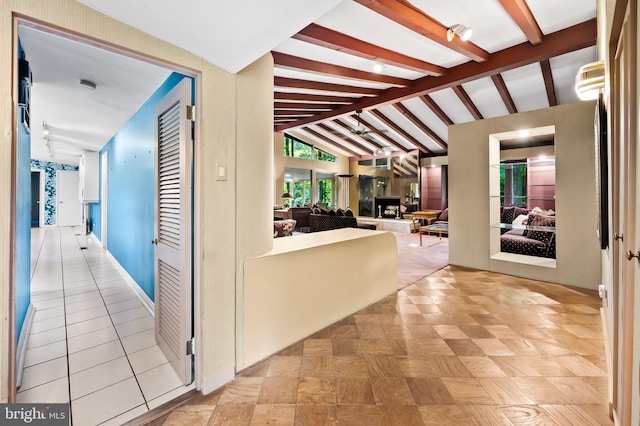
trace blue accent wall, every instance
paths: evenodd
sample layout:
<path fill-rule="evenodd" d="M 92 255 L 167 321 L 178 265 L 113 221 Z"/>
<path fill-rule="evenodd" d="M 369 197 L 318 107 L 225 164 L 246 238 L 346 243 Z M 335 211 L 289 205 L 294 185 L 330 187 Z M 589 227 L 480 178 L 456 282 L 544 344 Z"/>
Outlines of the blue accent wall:
<path fill-rule="evenodd" d="M 151 300 L 154 300 L 154 245 L 150 244 L 155 237 L 155 129 L 154 109 L 157 103 L 186 76 L 173 72 L 156 91 L 100 151 L 100 156 L 108 150 L 108 224 L 107 249 L 136 282 Z M 101 240 L 101 199 L 99 203 L 91 203 L 90 208 L 90 230 Z"/>

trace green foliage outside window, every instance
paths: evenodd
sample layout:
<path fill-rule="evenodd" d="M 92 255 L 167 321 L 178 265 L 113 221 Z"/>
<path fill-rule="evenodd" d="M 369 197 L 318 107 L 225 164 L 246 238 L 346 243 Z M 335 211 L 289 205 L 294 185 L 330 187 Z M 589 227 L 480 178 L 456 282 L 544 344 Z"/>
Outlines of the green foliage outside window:
<path fill-rule="evenodd" d="M 501 205 L 510 204 L 527 205 L 527 165 L 523 163 L 524 164 L 500 164 L 500 183 Z M 508 166 L 511 171 L 511 181 L 506 180 L 505 175 L 506 166 Z M 505 200 L 505 184 L 507 190 L 511 188 L 511 200 Z"/>
<path fill-rule="evenodd" d="M 335 162 L 337 161 L 337 157 L 311 145 L 301 141 L 288 135 L 284 135 L 284 155 L 290 157 L 310 159 L 315 159 L 323 161 Z"/>
<path fill-rule="evenodd" d="M 323 161 L 335 162 L 337 161 L 337 157 L 319 149 L 314 147 L 315 159 Z"/>
<path fill-rule="evenodd" d="M 323 179 L 318 181 L 318 202 L 332 204 L 333 184 L 333 179 Z"/>
<path fill-rule="evenodd" d="M 307 180 L 303 181 L 293 182 L 293 191 L 292 195 L 294 196 L 293 202 L 293 206 L 297 206 L 296 207 L 309 205 L 311 202 L 311 180 Z"/>

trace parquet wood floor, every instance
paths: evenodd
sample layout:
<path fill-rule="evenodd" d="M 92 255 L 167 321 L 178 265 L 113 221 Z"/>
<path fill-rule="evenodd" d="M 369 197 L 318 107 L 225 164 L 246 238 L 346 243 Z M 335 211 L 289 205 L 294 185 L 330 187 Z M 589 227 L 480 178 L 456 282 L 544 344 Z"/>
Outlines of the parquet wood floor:
<path fill-rule="evenodd" d="M 374 305 L 327 328 L 239 374 L 233 382 L 209 395 L 197 396 L 154 423 L 168 425 L 478 425 L 612 425 L 608 416 L 606 365 L 599 310 L 601 302 L 596 293 L 482 271 L 447 267 Z"/>

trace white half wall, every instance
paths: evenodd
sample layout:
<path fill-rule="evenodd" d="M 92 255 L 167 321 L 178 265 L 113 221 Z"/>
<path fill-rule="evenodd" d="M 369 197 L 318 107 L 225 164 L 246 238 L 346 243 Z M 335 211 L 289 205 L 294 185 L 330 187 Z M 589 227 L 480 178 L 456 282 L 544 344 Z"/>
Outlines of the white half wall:
<path fill-rule="evenodd" d="M 397 243 L 394 235 L 387 232 L 349 228 L 334 230 L 274 239 L 274 248 L 269 254 L 244 261 L 244 345 L 244 363 L 239 369 L 245 368 L 294 343 L 372 304 L 397 291 Z"/>

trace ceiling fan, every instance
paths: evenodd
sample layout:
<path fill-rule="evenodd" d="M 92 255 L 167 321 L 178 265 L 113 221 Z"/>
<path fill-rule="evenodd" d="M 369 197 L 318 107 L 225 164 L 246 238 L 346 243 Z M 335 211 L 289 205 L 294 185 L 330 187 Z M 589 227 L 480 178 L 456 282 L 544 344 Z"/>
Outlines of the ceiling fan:
<path fill-rule="evenodd" d="M 356 126 L 351 128 L 351 133 L 360 136 L 366 135 L 372 133 L 379 133 L 388 131 L 386 129 L 382 130 L 377 129 L 371 130 L 367 130 L 366 128 L 361 122 L 360 116 L 362 112 L 362 109 L 357 109 L 356 112 L 357 116 L 356 121 L 357 119 L 357 124 Z"/>

